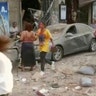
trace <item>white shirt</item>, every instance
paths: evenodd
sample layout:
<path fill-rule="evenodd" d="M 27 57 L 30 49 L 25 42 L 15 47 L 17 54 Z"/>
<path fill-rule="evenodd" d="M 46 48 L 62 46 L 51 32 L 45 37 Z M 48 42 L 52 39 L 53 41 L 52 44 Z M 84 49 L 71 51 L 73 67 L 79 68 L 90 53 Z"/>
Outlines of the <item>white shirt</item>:
<path fill-rule="evenodd" d="M 6 55 L 1 52 L 0 53 L 0 95 L 5 94 L 12 92 L 13 85 L 13 81 L 12 68 L 12 64 L 10 60 Z"/>
<path fill-rule="evenodd" d="M 19 32 L 18 27 L 13 28 L 15 27 L 11 27 L 10 30 L 10 32 L 18 32 L 18 30 Z"/>

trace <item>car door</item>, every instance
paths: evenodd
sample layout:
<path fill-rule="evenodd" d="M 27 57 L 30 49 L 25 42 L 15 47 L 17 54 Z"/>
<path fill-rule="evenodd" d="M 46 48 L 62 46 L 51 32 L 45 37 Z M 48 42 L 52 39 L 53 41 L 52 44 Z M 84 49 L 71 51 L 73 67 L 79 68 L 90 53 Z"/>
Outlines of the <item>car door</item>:
<path fill-rule="evenodd" d="M 80 49 L 81 51 L 84 46 L 85 45 L 83 39 L 84 39 L 83 35 L 78 33 L 76 28 L 75 25 L 73 26 L 71 26 L 67 31 L 65 35 L 64 46 L 64 53 L 67 54 L 68 54 L 80 51 Z"/>
<path fill-rule="evenodd" d="M 93 28 L 86 24 L 77 24 L 76 26 L 78 31 L 80 34 L 81 35 L 82 35 L 83 40 L 83 44 L 86 45 L 82 47 L 87 47 L 87 50 L 89 48 L 91 39 L 92 39 L 94 30 Z"/>

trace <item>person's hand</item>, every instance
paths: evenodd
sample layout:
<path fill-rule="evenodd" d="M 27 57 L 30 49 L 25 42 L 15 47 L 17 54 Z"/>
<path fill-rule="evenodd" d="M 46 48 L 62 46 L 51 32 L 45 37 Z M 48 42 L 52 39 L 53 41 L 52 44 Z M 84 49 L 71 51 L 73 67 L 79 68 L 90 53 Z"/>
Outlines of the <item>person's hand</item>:
<path fill-rule="evenodd" d="M 52 45 L 51 48 L 51 52 L 56 52 L 57 50 L 56 46 L 54 45 Z"/>

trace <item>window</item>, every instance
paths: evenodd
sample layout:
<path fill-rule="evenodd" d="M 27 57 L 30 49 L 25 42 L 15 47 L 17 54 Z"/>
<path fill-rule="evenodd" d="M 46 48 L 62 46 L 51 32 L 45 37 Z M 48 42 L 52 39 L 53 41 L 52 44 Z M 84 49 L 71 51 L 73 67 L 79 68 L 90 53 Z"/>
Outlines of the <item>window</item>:
<path fill-rule="evenodd" d="M 74 26 L 70 27 L 70 29 L 65 33 L 69 33 L 76 34 L 77 33 L 76 28 L 77 27 Z"/>

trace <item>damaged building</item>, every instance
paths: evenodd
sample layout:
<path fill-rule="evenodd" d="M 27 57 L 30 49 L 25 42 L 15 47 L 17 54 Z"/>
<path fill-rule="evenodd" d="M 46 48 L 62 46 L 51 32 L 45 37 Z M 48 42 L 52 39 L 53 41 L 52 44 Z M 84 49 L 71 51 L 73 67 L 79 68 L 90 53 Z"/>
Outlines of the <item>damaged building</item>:
<path fill-rule="evenodd" d="M 96 14 L 94 10 L 96 5 L 95 0 L 0 0 L 0 2 L 8 2 L 9 8 L 9 21 L 10 23 L 14 21 L 16 21 L 21 29 L 22 29 L 22 24 L 24 20 L 31 21 L 29 20 L 33 19 L 30 14 L 30 12 L 28 12 L 28 8 L 39 10 L 43 11 L 42 12 L 42 14 L 40 20 L 41 18 L 48 24 L 52 24 L 62 22 L 67 23 L 82 22 L 88 24 L 92 23 L 94 18 L 96 19 L 95 13 Z M 64 15 L 61 14 L 64 13 Z M 61 9 L 63 8 L 64 10 Z M 34 10 L 33 12 L 35 12 Z"/>

